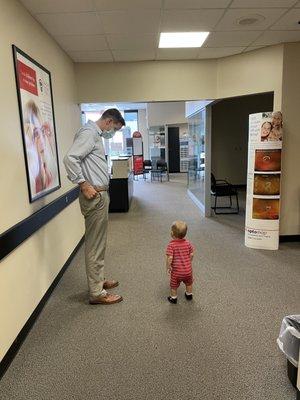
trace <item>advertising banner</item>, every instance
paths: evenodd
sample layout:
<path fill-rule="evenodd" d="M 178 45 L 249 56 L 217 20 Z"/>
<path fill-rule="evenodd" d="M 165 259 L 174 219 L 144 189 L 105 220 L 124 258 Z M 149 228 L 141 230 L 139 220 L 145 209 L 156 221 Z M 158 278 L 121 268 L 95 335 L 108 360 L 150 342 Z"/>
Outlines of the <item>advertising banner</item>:
<path fill-rule="evenodd" d="M 32 202 L 56 190 L 60 187 L 60 179 L 54 114 L 52 93 L 51 78 L 50 72 L 15 46 L 13 46 L 14 61 L 21 126 L 26 168 L 27 179 L 29 195 L 29 201 Z"/>
<path fill-rule="evenodd" d="M 249 134 L 248 157 L 247 189 L 246 208 L 245 245 L 251 248 L 262 249 L 277 250 L 279 245 L 280 194 L 281 174 L 281 162 L 283 130 L 282 115 L 281 111 L 252 114 L 249 117 Z"/>
<path fill-rule="evenodd" d="M 143 174 L 143 156 L 133 156 L 133 167 L 134 175 L 138 175 Z"/>
<path fill-rule="evenodd" d="M 132 136 L 133 144 L 133 155 L 135 156 L 139 156 L 143 155 L 143 147 L 142 136 L 140 132 L 136 131 L 135 131 Z"/>

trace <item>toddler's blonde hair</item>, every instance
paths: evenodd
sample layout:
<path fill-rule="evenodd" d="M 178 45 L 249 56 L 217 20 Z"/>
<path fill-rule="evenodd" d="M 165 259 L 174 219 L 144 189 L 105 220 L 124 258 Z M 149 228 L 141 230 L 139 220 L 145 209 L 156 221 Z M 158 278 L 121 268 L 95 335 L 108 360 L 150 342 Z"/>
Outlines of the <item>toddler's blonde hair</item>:
<path fill-rule="evenodd" d="M 186 222 L 178 220 L 173 222 L 171 228 L 172 233 L 175 238 L 182 239 L 186 236 L 187 230 L 187 226 Z"/>

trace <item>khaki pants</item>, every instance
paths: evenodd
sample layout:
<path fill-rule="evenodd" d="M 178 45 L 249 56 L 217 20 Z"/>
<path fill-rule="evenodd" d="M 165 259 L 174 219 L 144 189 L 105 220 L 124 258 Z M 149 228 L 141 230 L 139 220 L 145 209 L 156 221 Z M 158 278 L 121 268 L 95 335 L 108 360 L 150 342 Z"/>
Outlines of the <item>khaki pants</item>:
<path fill-rule="evenodd" d="M 108 192 L 104 191 L 97 194 L 96 198 L 89 200 L 80 192 L 79 196 L 79 200 L 81 211 L 85 219 L 85 255 L 86 271 L 90 297 L 95 297 L 100 295 L 103 290 L 104 276 L 104 262 L 107 237 L 108 214 L 109 202 L 109 196 Z"/>

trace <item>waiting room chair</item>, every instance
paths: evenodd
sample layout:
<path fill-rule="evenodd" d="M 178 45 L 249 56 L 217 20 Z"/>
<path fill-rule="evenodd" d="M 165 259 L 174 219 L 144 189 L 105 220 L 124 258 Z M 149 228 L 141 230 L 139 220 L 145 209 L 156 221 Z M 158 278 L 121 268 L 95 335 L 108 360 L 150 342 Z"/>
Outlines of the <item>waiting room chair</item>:
<path fill-rule="evenodd" d="M 225 180 L 216 180 L 214 175 L 211 173 L 211 195 L 215 197 L 215 202 L 213 207 L 210 207 L 214 210 L 215 214 L 239 214 L 239 207 L 238 192 L 236 188 L 232 184 Z M 217 199 L 220 197 L 229 197 L 230 202 L 230 206 L 217 206 Z M 236 207 L 234 208 L 232 204 L 232 197 L 236 197 Z M 222 209 L 229 209 L 229 211 L 216 211 Z"/>
<path fill-rule="evenodd" d="M 151 173 L 152 168 L 152 164 L 151 160 L 144 160 L 143 163 L 143 177 L 146 181 L 147 174 Z"/>
<path fill-rule="evenodd" d="M 151 181 L 155 180 L 156 176 L 162 183 L 162 180 L 163 176 L 167 176 L 166 177 L 169 182 L 169 175 L 167 163 L 163 160 L 158 160 L 156 163 L 156 169 L 152 168 L 151 173 Z"/>

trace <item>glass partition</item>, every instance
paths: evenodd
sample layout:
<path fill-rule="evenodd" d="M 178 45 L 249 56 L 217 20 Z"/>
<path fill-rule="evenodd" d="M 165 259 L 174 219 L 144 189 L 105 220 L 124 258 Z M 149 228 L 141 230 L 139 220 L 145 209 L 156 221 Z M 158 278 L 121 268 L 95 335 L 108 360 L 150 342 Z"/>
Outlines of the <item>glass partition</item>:
<path fill-rule="evenodd" d="M 189 151 L 188 183 L 187 183 L 189 192 L 198 204 L 199 201 L 204 211 L 205 203 L 205 128 L 206 112 L 205 108 L 189 117 L 188 118 Z"/>

